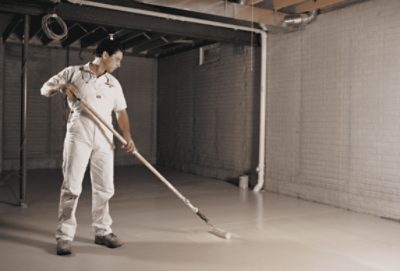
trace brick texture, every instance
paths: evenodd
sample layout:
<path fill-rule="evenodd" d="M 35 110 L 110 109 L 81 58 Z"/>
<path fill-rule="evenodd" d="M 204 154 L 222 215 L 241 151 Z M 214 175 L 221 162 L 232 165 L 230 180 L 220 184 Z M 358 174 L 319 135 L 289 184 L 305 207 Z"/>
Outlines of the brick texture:
<path fill-rule="evenodd" d="M 246 48 L 221 45 L 221 54 L 219 62 L 198 66 L 198 49 L 161 59 L 159 63 L 158 114 L 158 163 L 184 171 L 221 179 L 234 178 L 255 168 L 257 151 L 259 94 L 258 79 L 259 68 L 258 63 L 259 51 Z"/>
<path fill-rule="evenodd" d="M 40 95 L 40 88 L 46 80 L 64 68 L 67 64 L 72 65 L 84 64 L 92 59 L 92 52 L 71 50 L 67 61 L 66 50 L 30 46 L 29 53 L 28 80 L 29 84 L 28 97 L 28 133 L 27 137 L 28 151 L 28 168 L 53 168 L 61 166 L 63 144 L 66 120 L 64 100 L 61 95 L 50 98 L 46 98 Z M 120 81 L 126 97 L 132 125 L 134 131 L 133 135 L 138 147 L 146 158 L 154 162 L 156 149 L 154 140 L 155 134 L 156 87 L 157 77 L 153 76 L 157 68 L 157 60 L 141 58 L 125 56 L 122 64 L 122 68 L 116 72 L 116 76 Z M 2 133 L 3 137 L 1 149 L 3 170 L 19 169 L 19 149 L 21 86 L 20 80 L 21 72 L 21 46 L 7 43 L 4 47 L 4 60 L 0 71 L 4 71 L 4 79 L 2 83 L 3 110 L 2 121 L 3 126 Z M 124 165 L 138 163 L 135 159 L 118 148 L 115 157 L 115 165 Z"/>
<path fill-rule="evenodd" d="M 316 21 L 300 31 L 283 34 L 270 34 L 269 39 L 267 129 L 267 162 L 266 189 L 277 192 L 353 210 L 396 219 L 400 218 L 400 76 L 400 18 L 395 14 L 400 8 L 400 1 L 390 0 L 386 1 L 369 1 L 319 16 Z"/>

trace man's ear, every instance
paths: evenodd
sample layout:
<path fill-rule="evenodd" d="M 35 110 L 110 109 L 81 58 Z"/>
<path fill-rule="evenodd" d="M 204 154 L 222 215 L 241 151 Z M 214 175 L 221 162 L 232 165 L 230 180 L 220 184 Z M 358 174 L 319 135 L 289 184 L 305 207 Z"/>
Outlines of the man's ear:
<path fill-rule="evenodd" d="M 107 59 L 109 56 L 108 52 L 107 51 L 103 51 L 102 56 L 103 59 Z"/>

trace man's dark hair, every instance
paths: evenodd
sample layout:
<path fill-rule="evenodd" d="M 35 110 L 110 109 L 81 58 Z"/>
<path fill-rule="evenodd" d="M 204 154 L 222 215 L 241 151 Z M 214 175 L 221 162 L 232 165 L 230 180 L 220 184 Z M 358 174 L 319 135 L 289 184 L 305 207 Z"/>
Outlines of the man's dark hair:
<path fill-rule="evenodd" d="M 100 58 L 105 50 L 110 56 L 119 51 L 123 52 L 123 49 L 121 44 L 117 41 L 109 39 L 105 39 L 99 43 L 94 53 L 96 54 L 94 55 Z"/>

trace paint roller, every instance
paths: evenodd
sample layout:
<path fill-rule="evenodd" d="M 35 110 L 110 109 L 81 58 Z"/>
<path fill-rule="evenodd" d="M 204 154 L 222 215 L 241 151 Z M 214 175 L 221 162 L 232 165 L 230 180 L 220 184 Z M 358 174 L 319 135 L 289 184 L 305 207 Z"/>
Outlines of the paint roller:
<path fill-rule="evenodd" d="M 209 232 L 212 234 L 221 238 L 229 240 L 231 237 L 231 233 L 228 232 L 216 227 L 210 223 L 209 219 L 196 207 L 175 188 L 172 184 L 151 165 L 136 149 L 131 152 L 134 156 L 150 170 L 153 174 L 157 176 L 159 180 L 163 182 L 176 196 L 182 200 L 184 204 L 188 207 L 201 219 L 207 224 L 210 228 Z M 84 101 L 78 97 L 77 99 L 81 104 L 93 118 L 99 122 L 112 132 L 116 137 L 123 145 L 127 144 L 126 140 L 110 125 L 101 118 L 96 111 L 92 108 Z"/>

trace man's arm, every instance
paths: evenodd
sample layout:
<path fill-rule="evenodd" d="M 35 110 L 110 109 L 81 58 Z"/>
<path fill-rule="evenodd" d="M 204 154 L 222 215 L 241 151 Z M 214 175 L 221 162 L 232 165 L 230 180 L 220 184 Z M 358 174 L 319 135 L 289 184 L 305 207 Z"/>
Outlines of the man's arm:
<path fill-rule="evenodd" d="M 73 101 L 74 100 L 74 96 L 78 96 L 79 92 L 75 86 L 73 84 L 69 83 L 71 78 L 74 71 L 74 67 L 68 67 L 63 70 L 49 79 L 48 81 L 44 83 L 41 89 L 41 95 L 42 95 L 46 97 L 50 97 L 55 95 L 59 92 L 63 93 L 66 96 L 71 100 Z"/>
<path fill-rule="evenodd" d="M 130 125 L 127 111 L 125 109 L 116 112 L 116 116 L 117 120 L 119 126 L 122 131 L 123 138 L 127 141 L 127 145 L 123 146 L 124 149 L 128 152 L 132 152 L 137 149 L 136 148 L 131 136 Z"/>
<path fill-rule="evenodd" d="M 47 82 L 42 86 L 41 91 L 41 95 L 48 97 L 54 96 L 60 92 L 67 96 L 70 99 L 74 100 L 75 97 L 78 97 L 79 93 L 77 89 L 74 85 L 69 83 L 65 84 L 57 84 L 49 82 Z"/>
<path fill-rule="evenodd" d="M 41 89 L 41 95 L 45 96 L 46 97 L 50 97 L 55 95 L 58 94 L 59 91 L 64 88 L 64 84 L 56 84 L 48 82 L 44 84 Z"/>

